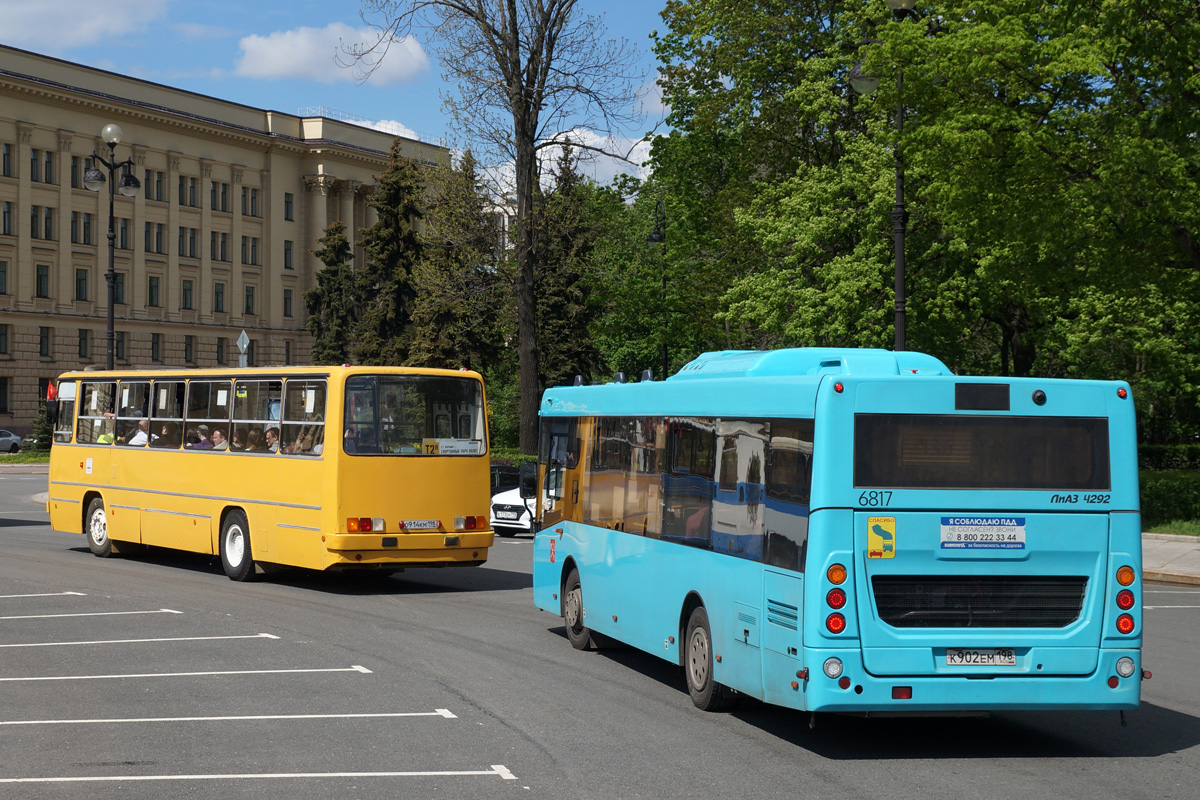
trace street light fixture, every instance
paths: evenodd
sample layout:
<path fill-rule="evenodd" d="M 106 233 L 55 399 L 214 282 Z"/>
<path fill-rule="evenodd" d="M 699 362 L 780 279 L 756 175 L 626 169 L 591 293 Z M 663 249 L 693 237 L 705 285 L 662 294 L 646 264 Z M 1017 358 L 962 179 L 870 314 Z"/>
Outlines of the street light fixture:
<path fill-rule="evenodd" d="M 660 265 L 662 280 L 662 298 L 663 308 L 662 333 L 663 337 L 662 344 L 662 375 L 665 380 L 668 372 L 667 327 L 666 290 L 667 282 L 665 268 L 665 260 L 660 253 Z M 647 242 L 653 245 L 661 245 L 665 243 L 665 234 L 662 229 L 665 225 L 665 212 L 662 200 L 658 198 L 654 211 L 654 229 L 647 235 Z"/>
<path fill-rule="evenodd" d="M 114 201 L 116 190 L 126 197 L 136 196 L 141 183 L 131 172 L 123 172 L 118 185 L 115 179 L 116 170 L 134 166 L 131 158 L 119 163 L 115 159 L 115 146 L 121 142 L 124 135 L 122 129 L 114 123 L 108 123 L 101 129 L 101 138 L 109 147 L 109 159 L 105 158 L 93 151 L 93 159 L 108 169 L 107 179 L 102 171 L 93 165 L 84 172 L 84 185 L 90 191 L 100 191 L 107 182 L 109 189 L 108 249 L 108 267 L 106 275 L 108 302 L 107 307 L 107 338 L 106 342 L 107 370 L 114 370 L 115 273 L 115 230 Z"/>
<path fill-rule="evenodd" d="M 893 225 L 895 270 L 894 281 L 895 307 L 895 351 L 906 350 L 905 238 L 908 215 L 905 205 L 904 184 L 904 170 L 900 143 L 903 131 L 904 109 L 902 97 L 903 71 L 897 67 L 897 101 L 896 122 L 897 140 L 894 152 L 896 177 L 895 202 L 891 215 Z M 860 62 L 852 68 L 849 77 L 850 85 L 856 92 L 865 96 L 877 90 L 880 78 L 863 74 Z M 914 9 L 917 0 L 884 0 L 897 21 L 903 21 Z"/>

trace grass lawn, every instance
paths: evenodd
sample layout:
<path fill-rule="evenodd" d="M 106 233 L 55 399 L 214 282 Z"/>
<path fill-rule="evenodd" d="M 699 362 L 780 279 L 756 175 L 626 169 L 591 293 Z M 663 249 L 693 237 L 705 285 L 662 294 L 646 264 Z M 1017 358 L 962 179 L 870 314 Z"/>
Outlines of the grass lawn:
<path fill-rule="evenodd" d="M 49 458 L 49 451 L 24 450 L 16 454 L 6 454 L 0 455 L 0 465 L 13 464 L 48 464 Z"/>

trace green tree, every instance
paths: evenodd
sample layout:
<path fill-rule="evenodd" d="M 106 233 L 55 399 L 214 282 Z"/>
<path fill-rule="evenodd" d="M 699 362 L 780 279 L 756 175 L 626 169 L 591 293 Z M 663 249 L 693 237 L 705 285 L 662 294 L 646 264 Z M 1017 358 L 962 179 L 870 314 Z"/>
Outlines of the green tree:
<path fill-rule="evenodd" d="M 412 278 L 415 294 L 411 359 L 413 364 L 438 367 L 479 369 L 494 362 L 503 340 L 500 319 L 500 274 L 506 259 L 502 229 L 498 227 L 487 196 L 483 190 L 472 153 L 468 149 L 454 166 L 424 169 L 430 204 L 420 231 L 424 259 L 415 266 Z"/>
<path fill-rule="evenodd" d="M 360 243 L 364 251 L 364 264 L 354 277 L 361 309 L 354 333 L 353 353 L 357 364 L 396 365 L 407 363 L 413 335 L 411 327 L 416 295 L 413 275 L 422 258 L 423 248 L 416 229 L 423 214 L 420 205 L 424 191 L 417 166 L 402 153 L 398 139 L 392 145 L 388 170 L 378 178 L 375 195 L 371 202 L 378 215 L 377 221 L 362 231 Z"/>
<path fill-rule="evenodd" d="M 308 313 L 306 325 L 314 337 L 312 360 L 317 365 L 348 363 L 353 348 L 352 333 L 357 320 L 356 291 L 351 265 L 352 251 L 342 222 L 336 221 L 327 227 L 313 254 L 325 265 L 316 275 L 316 285 L 305 293 L 304 299 Z"/>
<path fill-rule="evenodd" d="M 31 433 L 36 439 L 33 450 L 43 451 L 51 449 L 54 440 L 53 435 L 53 427 L 50 422 L 45 402 L 39 402 L 38 412 L 31 422 Z"/>

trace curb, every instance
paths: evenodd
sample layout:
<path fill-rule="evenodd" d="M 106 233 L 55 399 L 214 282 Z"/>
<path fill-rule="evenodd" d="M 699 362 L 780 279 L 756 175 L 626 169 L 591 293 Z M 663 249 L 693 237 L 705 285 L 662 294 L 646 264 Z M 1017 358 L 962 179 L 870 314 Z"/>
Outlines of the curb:
<path fill-rule="evenodd" d="M 1200 544 L 1200 537 L 1187 535 L 1157 534 L 1159 533 L 1142 533 L 1143 539 L 1155 541 L 1164 541 Z"/>
<path fill-rule="evenodd" d="M 1200 586 L 1200 575 L 1194 575 L 1182 573 L 1153 570 L 1143 570 L 1143 582 L 1152 582 L 1176 585 Z"/>

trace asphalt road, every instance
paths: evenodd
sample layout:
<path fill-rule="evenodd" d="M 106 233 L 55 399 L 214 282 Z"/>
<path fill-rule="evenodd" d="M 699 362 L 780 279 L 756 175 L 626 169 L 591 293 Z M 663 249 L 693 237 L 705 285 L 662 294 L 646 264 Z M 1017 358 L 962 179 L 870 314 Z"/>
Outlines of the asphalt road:
<path fill-rule="evenodd" d="M 43 508 L 28 501 L 46 488 L 46 476 L 0 475 L 0 798 L 784 798 L 1056 798 L 1195 798 L 1200 792 L 1200 592 L 1180 587 L 1146 588 L 1147 667 L 1155 673 L 1123 728 L 1116 713 L 1008 713 L 985 719 L 862 719 L 822 716 L 810 731 L 808 716 L 746 701 L 732 714 L 704 714 L 693 707 L 676 668 L 654 657 L 625 649 L 580 653 L 568 646 L 559 619 L 531 606 L 530 539 L 499 540 L 485 568 L 410 572 L 366 584 L 336 575 L 286 573 L 248 584 L 231 583 L 212 560 L 160 551 L 138 558 L 95 559 L 81 536 L 52 532 Z"/>

